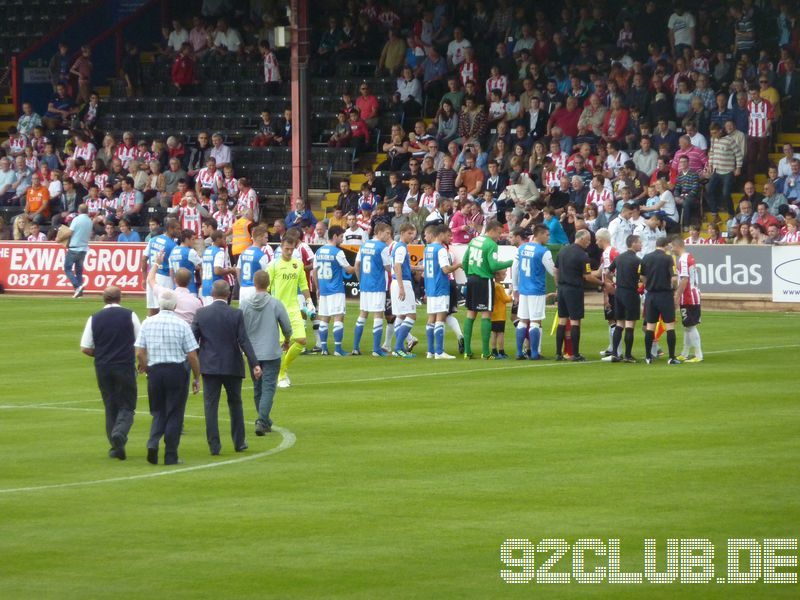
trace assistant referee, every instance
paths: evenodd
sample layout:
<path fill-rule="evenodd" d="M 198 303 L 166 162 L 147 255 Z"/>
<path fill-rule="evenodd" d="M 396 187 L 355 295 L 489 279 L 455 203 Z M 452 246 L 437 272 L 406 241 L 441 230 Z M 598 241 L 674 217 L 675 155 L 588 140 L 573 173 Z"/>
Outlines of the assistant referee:
<path fill-rule="evenodd" d="M 562 351 L 567 321 L 570 320 L 573 351 L 572 362 L 582 362 L 586 360 L 579 352 L 580 336 L 580 325 L 585 313 L 584 306 L 584 283 L 588 282 L 597 285 L 602 285 L 601 280 L 591 273 L 590 259 L 586 251 L 591 242 L 591 233 L 587 230 L 581 230 L 576 233 L 574 243 L 566 246 L 559 251 L 555 261 L 555 267 L 553 276 L 557 286 L 558 324 L 556 338 L 556 361 L 564 360 Z"/>
<path fill-rule="evenodd" d="M 660 315 L 663 320 L 666 332 L 669 355 L 668 365 L 682 364 L 675 357 L 676 336 L 675 331 L 675 307 L 673 293 L 677 272 L 673 258 L 665 253 L 669 242 L 667 237 L 656 240 L 656 250 L 646 255 L 642 260 L 640 272 L 646 291 L 645 304 L 645 318 L 646 326 L 645 339 L 646 361 L 649 365 L 653 362 L 652 349 L 655 329 Z"/>

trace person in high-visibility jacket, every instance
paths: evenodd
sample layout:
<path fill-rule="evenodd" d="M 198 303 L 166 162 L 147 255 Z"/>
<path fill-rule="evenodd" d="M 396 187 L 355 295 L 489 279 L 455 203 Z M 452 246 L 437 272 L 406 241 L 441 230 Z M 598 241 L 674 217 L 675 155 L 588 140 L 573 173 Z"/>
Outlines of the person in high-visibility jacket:
<path fill-rule="evenodd" d="M 231 255 L 233 264 L 237 264 L 239 255 L 252 245 L 252 238 L 251 233 L 253 225 L 252 219 L 249 211 L 242 215 L 233 223 L 232 230 L 233 233 L 232 238 Z"/>

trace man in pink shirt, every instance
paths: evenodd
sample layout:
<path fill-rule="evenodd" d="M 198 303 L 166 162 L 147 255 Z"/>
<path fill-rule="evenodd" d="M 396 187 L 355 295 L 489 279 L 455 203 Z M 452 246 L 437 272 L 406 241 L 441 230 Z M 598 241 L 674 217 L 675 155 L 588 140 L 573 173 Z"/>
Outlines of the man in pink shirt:
<path fill-rule="evenodd" d="M 361 95 L 356 99 L 355 104 L 359 111 L 362 118 L 370 129 L 374 129 L 378 125 L 379 107 L 379 102 L 376 96 L 371 93 L 367 82 L 362 82 L 359 89 Z"/>
<path fill-rule="evenodd" d="M 176 296 L 177 302 L 174 312 L 181 319 L 191 325 L 197 310 L 203 306 L 202 300 L 188 290 L 190 279 L 195 275 L 187 269 L 181 268 L 174 275 L 176 288 L 173 290 Z M 163 291 L 170 289 L 158 285 L 156 281 L 156 274 L 160 263 L 168 259 L 161 253 L 158 258 L 158 262 L 154 262 L 148 273 L 147 281 L 153 290 L 157 299 Z"/>
<path fill-rule="evenodd" d="M 472 201 L 464 201 L 461 205 L 460 210 L 455 212 L 449 224 L 450 229 L 453 235 L 452 240 L 452 244 L 467 244 L 474 238 L 477 233 L 472 225 Z"/>
<path fill-rule="evenodd" d="M 692 145 L 689 135 L 684 135 L 679 138 L 679 147 L 674 156 L 672 163 L 672 168 L 676 170 L 679 168 L 679 161 L 685 155 L 689 161 L 689 169 L 699 174 L 706 166 L 708 158 L 705 152 L 699 148 Z"/>

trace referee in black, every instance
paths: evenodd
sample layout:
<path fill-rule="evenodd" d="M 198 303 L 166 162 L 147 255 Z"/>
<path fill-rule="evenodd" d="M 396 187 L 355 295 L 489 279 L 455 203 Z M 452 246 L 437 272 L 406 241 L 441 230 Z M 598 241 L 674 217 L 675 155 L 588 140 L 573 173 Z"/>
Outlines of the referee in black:
<path fill-rule="evenodd" d="M 97 381 L 105 409 L 106 434 L 111 445 L 109 457 L 125 460 L 128 435 L 133 423 L 137 400 L 137 388 L 134 343 L 140 329 L 139 319 L 134 312 L 121 306 L 121 289 L 115 286 L 110 286 L 103 291 L 104 308 L 89 318 L 84 329 L 80 344 L 83 353 L 94 358 L 95 369 Z"/>
<path fill-rule="evenodd" d="M 638 235 L 629 235 L 626 239 L 627 250 L 616 257 L 609 267 L 609 272 L 614 273 L 616 289 L 615 297 L 614 316 L 617 326 L 614 331 L 613 348 L 619 348 L 624 328 L 624 338 L 625 350 L 624 357 L 616 356 L 612 357 L 612 362 L 637 363 L 636 359 L 632 355 L 635 323 L 641 318 L 641 307 L 638 289 L 640 277 L 640 260 L 636 253 L 641 252 L 642 242 Z"/>
<path fill-rule="evenodd" d="M 677 272 L 673 258 L 665 252 L 669 242 L 667 237 L 656 240 L 656 250 L 648 254 L 642 259 L 640 271 L 646 292 L 645 303 L 645 320 L 646 324 L 645 339 L 646 361 L 649 365 L 653 362 L 652 349 L 655 328 L 660 316 L 663 320 L 666 332 L 669 356 L 668 365 L 677 365 L 682 363 L 675 358 L 676 335 L 675 330 L 675 314 L 674 291 Z"/>
<path fill-rule="evenodd" d="M 553 276 L 557 286 L 558 324 L 556 336 L 556 361 L 564 360 L 562 351 L 567 321 L 571 323 L 571 336 L 573 351 L 572 362 L 582 362 L 586 360 L 579 352 L 581 321 L 584 317 L 584 283 L 588 282 L 597 285 L 602 285 L 601 280 L 592 274 L 589 257 L 586 251 L 591 242 L 591 233 L 587 230 L 581 230 L 576 233 L 574 243 L 566 246 L 558 252 L 555 262 L 555 267 Z"/>

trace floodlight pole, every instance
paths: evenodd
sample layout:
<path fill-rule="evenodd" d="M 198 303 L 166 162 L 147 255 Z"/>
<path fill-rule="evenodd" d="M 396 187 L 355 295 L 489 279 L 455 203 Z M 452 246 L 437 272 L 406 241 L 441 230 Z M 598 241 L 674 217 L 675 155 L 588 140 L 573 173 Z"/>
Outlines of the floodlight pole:
<path fill-rule="evenodd" d="M 309 41 L 308 16 L 308 0 L 291 0 L 290 30 L 291 34 L 291 99 L 292 121 L 291 147 L 292 151 L 292 199 L 303 198 L 307 203 L 309 163 L 309 148 L 308 79 Z"/>

